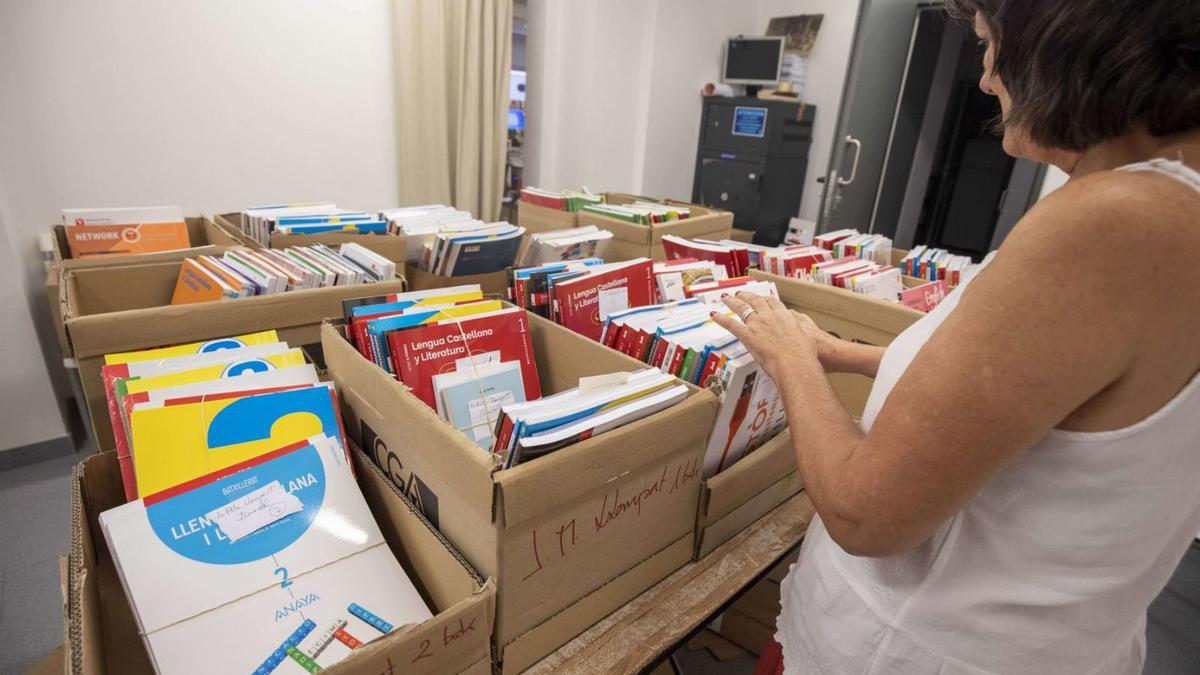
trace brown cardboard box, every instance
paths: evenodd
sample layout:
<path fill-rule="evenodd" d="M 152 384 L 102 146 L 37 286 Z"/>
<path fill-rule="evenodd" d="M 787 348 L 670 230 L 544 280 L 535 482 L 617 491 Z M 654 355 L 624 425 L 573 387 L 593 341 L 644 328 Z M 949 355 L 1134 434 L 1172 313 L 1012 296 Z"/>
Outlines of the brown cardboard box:
<path fill-rule="evenodd" d="M 467 673 L 485 675 L 491 672 L 490 636 L 495 608 L 495 581 L 483 579 L 431 526 L 357 447 L 353 450 L 356 478 L 387 543 L 436 615 L 423 623 L 404 626 L 369 644 L 325 672 L 370 675 L 399 671 L 407 673 Z M 99 513 L 124 502 L 118 463 L 112 451 L 91 456 L 73 469 L 71 485 L 71 540 L 68 560 L 66 662 L 71 675 L 152 673 L 149 659 L 97 520 Z"/>
<path fill-rule="evenodd" d="M 451 276 L 436 275 L 422 270 L 412 265 L 406 265 L 404 273 L 407 280 L 409 289 L 415 291 L 436 289 L 471 284 L 479 284 L 484 294 L 494 296 L 507 296 L 507 271 L 502 271 L 486 274 Z"/>
<path fill-rule="evenodd" d="M 921 318 L 925 314 L 899 304 L 862 296 L 847 290 L 753 270 L 750 276 L 775 282 L 784 304 L 811 317 L 820 328 L 841 338 L 870 345 L 887 346 L 901 332 Z M 845 374 L 830 375 L 831 384 L 845 407 L 851 412 L 863 410 L 871 387 L 871 380 L 861 375 Z"/>
<path fill-rule="evenodd" d="M 178 260 L 204 254 L 219 254 L 229 247 L 239 245 L 239 241 L 214 224 L 198 216 L 186 218 L 192 248 L 131 256 L 92 256 L 81 258 L 72 258 L 67 242 L 64 226 L 60 224 L 51 226 L 52 263 L 46 279 L 45 289 L 50 311 L 63 357 L 72 357 L 61 315 L 61 277 L 64 271 L 84 268 L 116 266 Z"/>
<path fill-rule="evenodd" d="M 521 201 L 517 201 L 517 225 L 524 227 L 531 233 L 536 233 L 577 227 L 577 213 L 561 211 Z"/>
<path fill-rule="evenodd" d="M 613 232 L 614 237 L 607 246 L 604 257 L 606 262 L 614 262 L 643 257 L 648 257 L 656 261 L 666 260 L 661 240 L 663 235 L 673 235 L 690 239 L 696 238 L 717 240 L 729 238 L 732 234 L 733 215 L 729 212 L 715 210 L 702 206 L 668 199 L 663 200 L 617 193 L 605 193 L 606 203 L 621 205 L 641 200 L 689 207 L 691 215 L 688 219 L 650 225 L 634 224 L 587 211 L 580 211 L 577 215 L 577 227 L 592 225 Z"/>
<path fill-rule="evenodd" d="M 704 481 L 696 522 L 696 549 L 694 558 L 698 560 L 802 489 L 803 481 L 798 472 L 789 432 L 785 430 L 720 473 Z"/>
<path fill-rule="evenodd" d="M 342 397 L 347 433 L 363 445 L 478 570 L 498 580 L 495 650 L 505 674 L 523 670 L 684 564 L 692 556 L 700 470 L 705 442 L 715 414 L 715 398 L 710 392 L 697 389 L 683 402 L 650 417 L 581 442 L 524 465 L 501 471 L 497 459 L 481 451 L 393 378 L 360 355 L 332 324 L 322 327 L 324 356 Z M 531 314 L 530 329 L 544 395 L 577 386 L 580 377 L 643 368 L 643 364 Z"/>
<path fill-rule="evenodd" d="M 319 244 L 323 244 L 335 249 L 343 243 L 357 243 L 395 262 L 403 262 L 406 258 L 406 237 L 394 234 L 347 233 L 295 234 L 271 233 L 270 247 L 274 249 Z M 262 247 L 257 241 L 242 233 L 240 224 L 242 215 L 238 212 L 231 212 L 207 217 L 216 225 L 249 246 L 254 247 Z"/>
<path fill-rule="evenodd" d="M 77 269 L 64 274 L 62 314 L 78 368 L 98 446 L 111 448 L 113 440 L 100 373 L 105 354 L 200 341 L 213 338 L 276 329 L 281 339 L 296 348 L 320 341 L 319 328 L 323 319 L 341 316 L 343 299 L 403 291 L 402 279 L 374 284 L 324 288 L 216 302 L 181 305 L 170 305 L 181 262 L 162 262 L 139 265 Z"/>

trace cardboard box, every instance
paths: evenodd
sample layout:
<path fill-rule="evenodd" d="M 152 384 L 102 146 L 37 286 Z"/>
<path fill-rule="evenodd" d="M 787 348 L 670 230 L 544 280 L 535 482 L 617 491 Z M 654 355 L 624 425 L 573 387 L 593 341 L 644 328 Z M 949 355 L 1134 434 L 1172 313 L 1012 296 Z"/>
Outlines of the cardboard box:
<path fill-rule="evenodd" d="M 269 247 L 273 249 L 320 244 L 335 248 L 344 243 L 357 243 L 395 262 L 403 262 L 406 258 L 406 237 L 394 234 L 381 234 L 339 232 L 316 234 L 294 234 L 272 233 Z M 219 227 L 252 248 L 260 248 L 261 244 L 243 233 L 240 226 L 241 218 L 240 212 L 230 212 L 206 217 Z"/>
<path fill-rule="evenodd" d="M 609 243 L 604 256 L 605 262 L 614 262 L 643 257 L 648 257 L 656 261 L 666 260 L 661 240 L 663 235 L 672 235 L 692 239 L 697 238 L 715 240 L 726 239 L 732 236 L 733 214 L 694 204 L 667 199 L 662 200 L 618 193 L 605 193 L 606 203 L 619 205 L 641 200 L 689 207 L 691 217 L 681 220 L 650 225 L 630 223 L 585 210 L 577 213 L 577 227 L 592 225 L 613 232 L 614 237 Z"/>
<path fill-rule="evenodd" d="M 112 447 L 113 439 L 100 372 L 105 354 L 192 342 L 271 329 L 278 330 L 280 339 L 297 348 L 320 341 L 320 324 L 326 318 L 342 316 L 342 299 L 403 291 L 403 280 L 364 285 L 343 286 L 188 305 L 170 305 L 181 262 L 159 262 L 131 266 L 81 268 L 66 272 L 63 278 L 63 317 L 70 344 L 78 364 L 88 410 L 99 447 Z"/>
<path fill-rule="evenodd" d="M 357 448 L 353 450 L 356 479 L 387 543 L 435 615 L 425 622 L 399 627 L 326 671 L 359 675 L 395 672 L 488 674 L 491 670 L 490 637 L 495 605 L 495 581 L 482 578 L 401 495 L 399 489 Z M 117 460 L 113 451 L 92 455 L 73 469 L 71 484 L 71 539 L 68 563 L 66 660 L 70 674 L 127 674 L 152 672 L 149 659 L 97 520 L 99 513 L 124 502 Z"/>
<path fill-rule="evenodd" d="M 715 415 L 715 396 L 695 388 L 686 400 L 657 414 L 507 470 L 443 420 L 400 383 L 360 355 L 331 323 L 321 329 L 325 359 L 342 397 L 347 433 L 361 444 L 477 569 L 498 581 L 495 647 L 504 674 L 522 671 L 690 560 L 705 443 Z M 580 377 L 644 368 L 641 363 L 531 314 L 530 329 L 544 395 L 577 386 Z"/>
<path fill-rule="evenodd" d="M 61 277 L 64 271 L 84 268 L 107 267 L 165 261 L 172 261 L 204 254 L 220 254 L 230 247 L 239 245 L 239 241 L 220 228 L 198 216 L 185 218 L 192 247 L 178 250 L 136 255 L 93 256 L 73 259 L 66 238 L 65 226 L 59 224 L 51 226 L 52 262 L 46 278 L 45 291 L 60 348 L 64 357 L 72 357 L 61 315 Z"/>
<path fill-rule="evenodd" d="M 517 201 L 517 225 L 525 227 L 529 233 L 535 233 L 572 228 L 578 227 L 577 212 L 567 212 L 532 204 L 522 201 Z"/>
<path fill-rule="evenodd" d="M 775 282 L 783 303 L 790 308 L 806 314 L 822 329 L 843 339 L 876 346 L 887 346 L 896 336 L 925 315 L 899 304 L 863 296 L 844 289 L 752 270 L 750 276 Z M 830 380 L 836 394 L 849 411 L 861 414 L 871 389 L 872 380 L 864 376 L 844 373 L 830 375 Z"/>
<path fill-rule="evenodd" d="M 436 275 L 419 269 L 411 265 L 405 265 L 404 273 L 410 290 L 416 291 L 436 289 L 471 284 L 479 284 L 485 295 L 493 296 L 497 295 L 507 297 L 508 280 L 506 271 L 483 274 L 452 276 Z"/>

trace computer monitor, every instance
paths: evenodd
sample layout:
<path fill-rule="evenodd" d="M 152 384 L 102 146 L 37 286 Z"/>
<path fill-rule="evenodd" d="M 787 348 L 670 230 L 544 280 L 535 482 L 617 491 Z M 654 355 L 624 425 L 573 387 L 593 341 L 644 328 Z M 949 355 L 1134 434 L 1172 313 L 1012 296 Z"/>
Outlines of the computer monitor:
<path fill-rule="evenodd" d="M 784 43 L 784 37 L 755 36 L 751 37 L 740 36 L 728 38 L 725 49 L 722 82 L 730 84 L 761 85 L 774 85 L 779 82 Z"/>

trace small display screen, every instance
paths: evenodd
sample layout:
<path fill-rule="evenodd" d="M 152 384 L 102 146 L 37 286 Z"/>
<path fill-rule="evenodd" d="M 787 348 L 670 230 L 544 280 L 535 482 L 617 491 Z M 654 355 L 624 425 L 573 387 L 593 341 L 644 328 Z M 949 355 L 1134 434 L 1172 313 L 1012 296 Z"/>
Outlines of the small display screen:
<path fill-rule="evenodd" d="M 747 80 L 773 82 L 777 82 L 779 78 L 780 53 L 782 48 L 782 39 L 729 39 L 727 46 L 724 80 L 729 81 Z"/>
<path fill-rule="evenodd" d="M 736 106 L 734 114 L 732 134 L 741 136 L 764 137 L 768 110 L 765 108 Z"/>

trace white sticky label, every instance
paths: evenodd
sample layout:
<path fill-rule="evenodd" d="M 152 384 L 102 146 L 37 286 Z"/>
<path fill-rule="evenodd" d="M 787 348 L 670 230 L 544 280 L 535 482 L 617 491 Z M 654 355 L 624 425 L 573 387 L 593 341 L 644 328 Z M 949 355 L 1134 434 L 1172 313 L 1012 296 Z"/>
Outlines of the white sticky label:
<path fill-rule="evenodd" d="M 500 351 L 491 351 L 457 359 L 455 367 L 456 371 L 469 371 L 473 366 L 477 367 L 495 364 L 499 364 L 501 360 L 501 355 Z"/>
<path fill-rule="evenodd" d="M 256 531 L 293 513 L 301 512 L 302 508 L 299 498 L 287 492 L 281 483 L 276 480 L 233 501 L 206 514 L 207 518 L 219 527 L 231 542 L 235 542 Z"/>
<path fill-rule="evenodd" d="M 512 391 L 503 391 L 488 395 L 484 398 L 475 399 L 469 402 L 468 407 L 474 440 L 479 441 L 492 439 L 494 424 L 499 415 L 502 406 L 516 401 Z"/>
<path fill-rule="evenodd" d="M 603 375 L 586 377 L 579 378 L 579 391 L 584 394 L 616 386 L 619 386 L 627 383 L 629 379 L 630 373 L 626 372 L 616 372 Z"/>
<path fill-rule="evenodd" d="M 598 296 L 598 306 L 599 318 L 602 320 L 606 319 L 609 314 L 613 312 L 624 310 L 629 308 L 628 292 L 628 287 L 618 287 L 599 291 Z"/>

